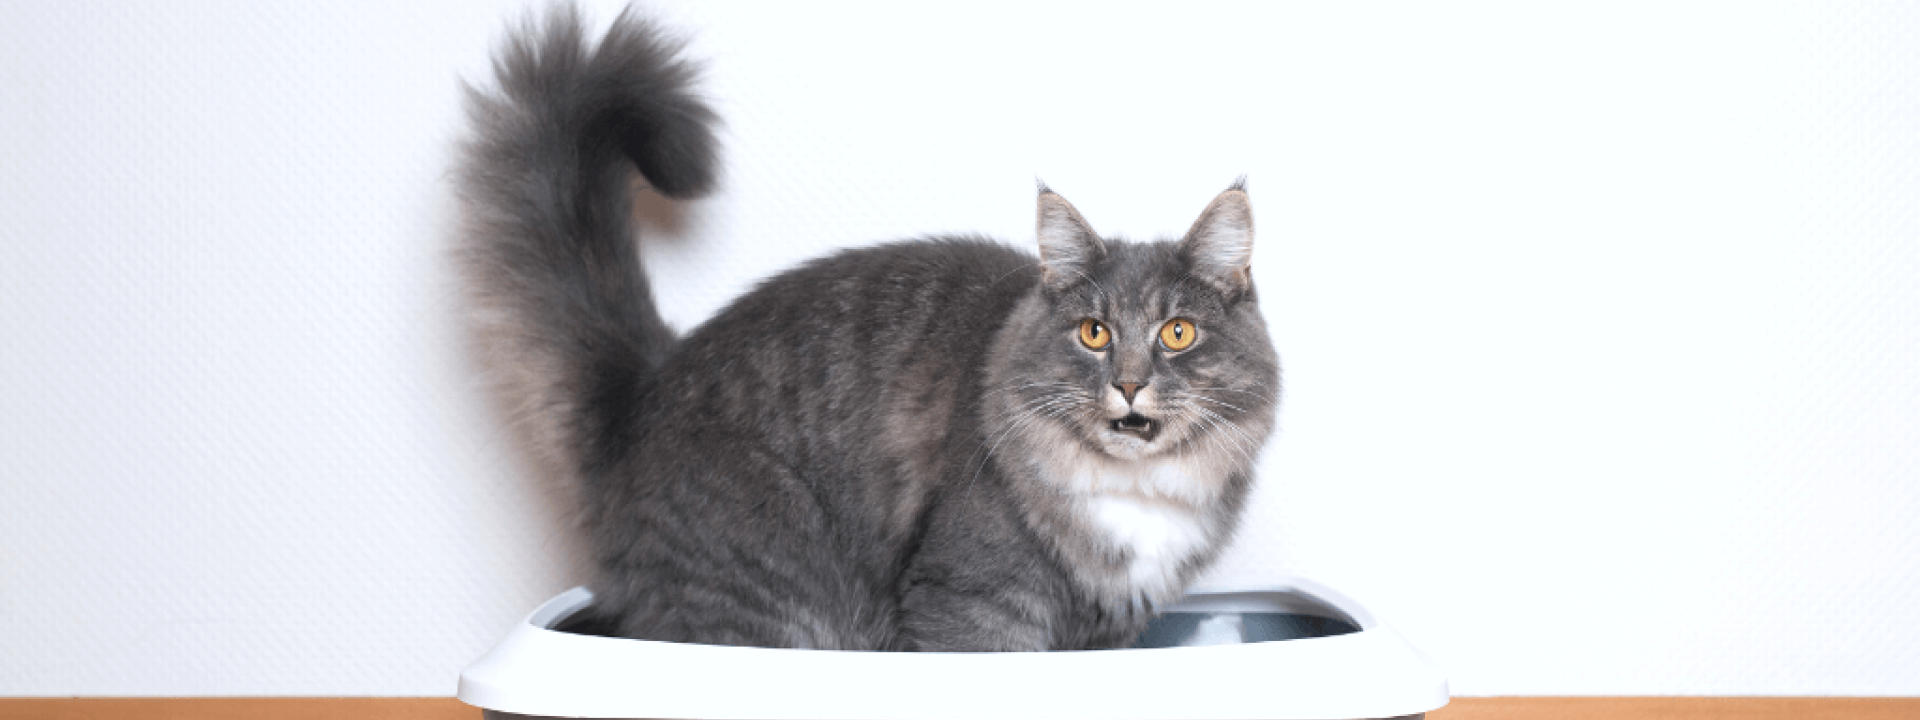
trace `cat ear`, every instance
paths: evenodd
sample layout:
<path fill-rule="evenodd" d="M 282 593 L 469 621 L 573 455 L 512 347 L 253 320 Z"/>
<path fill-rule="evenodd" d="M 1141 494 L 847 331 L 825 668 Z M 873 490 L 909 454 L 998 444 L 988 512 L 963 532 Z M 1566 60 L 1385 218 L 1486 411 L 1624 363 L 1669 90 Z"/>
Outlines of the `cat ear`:
<path fill-rule="evenodd" d="M 1242 179 L 1214 199 L 1195 222 L 1179 245 L 1179 252 L 1192 264 L 1194 275 L 1232 293 L 1244 292 L 1251 289 L 1250 264 L 1253 239 L 1253 225 L 1249 198 Z"/>
<path fill-rule="evenodd" d="M 1098 236 L 1072 205 L 1059 195 L 1041 185 L 1038 202 L 1037 236 L 1043 271 L 1042 281 L 1050 288 L 1059 289 L 1069 286 L 1083 279 L 1091 265 L 1105 254 L 1105 248 Z"/>

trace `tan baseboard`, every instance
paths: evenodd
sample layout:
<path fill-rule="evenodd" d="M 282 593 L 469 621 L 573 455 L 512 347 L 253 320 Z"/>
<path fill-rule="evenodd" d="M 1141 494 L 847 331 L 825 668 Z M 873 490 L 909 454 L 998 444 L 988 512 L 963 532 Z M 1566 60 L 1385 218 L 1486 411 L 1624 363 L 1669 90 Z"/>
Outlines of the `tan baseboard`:
<path fill-rule="evenodd" d="M 1456 698 L 1446 707 L 1429 714 L 1430 720 L 1736 720 L 1920 720 L 1920 698 L 1591 697 L 1490 697 L 1486 698 Z M 124 718 L 146 720 L 478 720 L 479 710 L 451 698 L 0 698 L 0 720 L 110 720 Z"/>
<path fill-rule="evenodd" d="M 480 720 L 481 711 L 452 698 L 249 698 L 0 698 L 0 720 L 430 720 Z"/>
<path fill-rule="evenodd" d="M 1746 720 L 1920 720 L 1920 698 L 1743 697 L 1462 697 L 1453 699 L 1446 707 L 1427 715 L 1430 720 Z"/>

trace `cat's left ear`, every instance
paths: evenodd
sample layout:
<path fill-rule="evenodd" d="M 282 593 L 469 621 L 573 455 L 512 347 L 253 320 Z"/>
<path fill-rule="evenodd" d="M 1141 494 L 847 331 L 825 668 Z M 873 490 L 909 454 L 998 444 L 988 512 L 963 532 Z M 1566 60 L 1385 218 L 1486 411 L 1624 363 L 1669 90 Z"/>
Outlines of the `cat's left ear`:
<path fill-rule="evenodd" d="M 1179 245 L 1179 251 L 1190 263 L 1196 276 L 1231 294 L 1239 294 L 1251 289 L 1250 267 L 1253 238 L 1253 225 L 1250 202 L 1243 178 L 1214 199 L 1195 222 Z"/>

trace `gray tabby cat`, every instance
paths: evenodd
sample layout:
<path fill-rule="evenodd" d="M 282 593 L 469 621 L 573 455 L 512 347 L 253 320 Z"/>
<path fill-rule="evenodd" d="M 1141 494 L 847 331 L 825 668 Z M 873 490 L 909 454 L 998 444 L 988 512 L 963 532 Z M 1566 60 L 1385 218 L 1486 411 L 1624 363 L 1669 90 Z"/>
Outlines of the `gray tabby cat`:
<path fill-rule="evenodd" d="M 693 70 L 653 28 L 626 14 L 592 47 L 574 10 L 560 9 L 511 38 L 496 61 L 498 92 L 469 92 L 473 135 L 459 171 L 466 222 L 464 239 L 491 348 L 541 444 L 576 477 L 594 561 L 597 605 L 620 636 L 713 644 L 871 650 L 1028 650 L 1126 647 L 1162 602 L 1176 598 L 1232 534 L 1274 414 L 1279 372 L 1249 274 L 1252 228 L 1248 196 L 1239 183 L 1214 199 L 1182 240 L 1135 244 L 1101 238 L 1059 194 L 1039 192 L 1038 257 L 980 238 L 926 239 L 842 252 L 772 278 L 681 338 L 660 319 L 632 236 L 633 170 L 667 197 L 697 197 L 715 184 L 714 114 L 690 90 Z"/>

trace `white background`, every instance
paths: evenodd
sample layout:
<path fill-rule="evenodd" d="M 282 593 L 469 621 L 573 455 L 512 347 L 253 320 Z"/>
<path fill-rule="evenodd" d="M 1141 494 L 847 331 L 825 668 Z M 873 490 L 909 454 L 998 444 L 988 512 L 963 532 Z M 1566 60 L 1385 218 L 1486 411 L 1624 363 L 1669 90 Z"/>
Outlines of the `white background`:
<path fill-rule="evenodd" d="M 1247 173 L 1259 224 L 1255 274 L 1286 372 L 1283 416 L 1245 532 L 1212 581 L 1239 585 L 1300 571 L 1359 597 L 1447 670 L 1457 694 L 1920 694 L 1920 213 L 1920 11 L 1910 4 L 1273 7 L 1247 4 L 913 8 L 819 2 L 654 6 L 709 65 L 706 90 L 727 122 L 725 188 L 652 231 L 648 253 L 668 319 L 686 329 L 762 277 L 837 248 L 926 233 L 979 232 L 1030 244 L 1035 177 L 1063 192 L 1105 234 L 1177 234 L 1218 190 Z M 409 3 L 7 3 L 0 6 L 0 695 L 450 695 L 459 669 L 541 599 L 581 579 L 555 506 L 497 420 L 463 340 L 449 259 L 451 149 L 463 132 L 458 79 L 479 80 L 521 1 Z"/>

